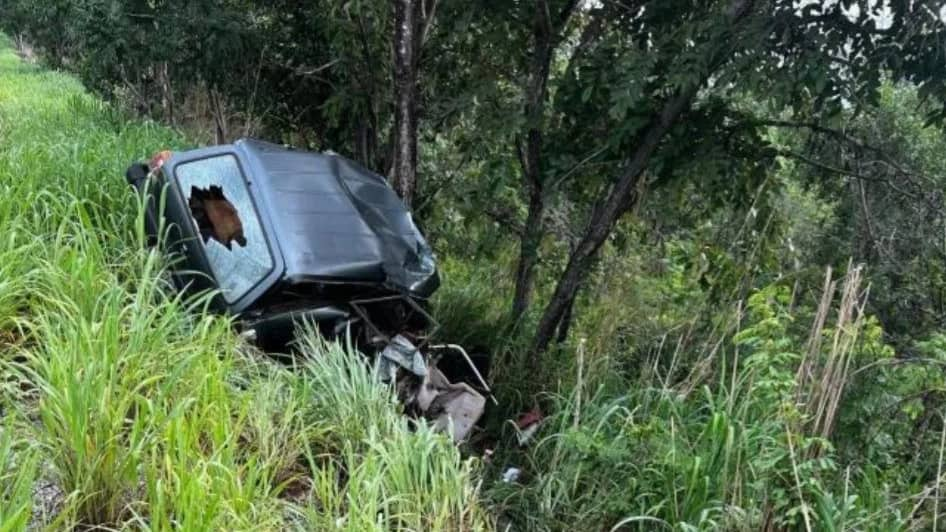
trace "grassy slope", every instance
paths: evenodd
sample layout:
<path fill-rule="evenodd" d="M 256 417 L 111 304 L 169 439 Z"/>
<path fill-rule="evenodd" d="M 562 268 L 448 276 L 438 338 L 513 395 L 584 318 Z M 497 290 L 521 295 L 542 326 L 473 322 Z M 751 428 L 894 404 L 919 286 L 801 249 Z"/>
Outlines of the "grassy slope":
<path fill-rule="evenodd" d="M 174 297 L 163 282 L 161 257 L 143 248 L 137 205 L 121 178 L 126 165 L 159 149 L 182 146 L 187 140 L 167 129 L 130 120 L 85 92 L 74 78 L 21 63 L 4 40 L 0 52 L 0 380 L 0 531 L 21 530 L 30 522 L 61 530 L 82 523 L 121 528 L 167 530 L 279 530 L 287 528 L 362 530 L 414 529 L 423 530 L 487 529 L 476 490 L 475 471 L 444 438 L 426 430 L 408 431 L 390 394 L 374 385 L 365 369 L 341 348 L 309 342 L 311 361 L 292 371 L 244 352 L 224 319 L 207 316 Z M 63 494 L 49 505 L 35 504 L 34 485 L 51 483 Z"/>
<path fill-rule="evenodd" d="M 136 205 L 121 176 L 125 164 L 161 148 L 181 146 L 187 140 L 168 130 L 128 119 L 86 94 L 74 79 L 22 64 L 7 47 L 0 47 L 0 346 L 0 532 L 22 529 L 31 519 L 59 530 L 78 523 L 102 523 L 114 528 L 201 530 L 333 529 L 352 530 L 448 530 L 489 528 L 476 487 L 482 475 L 442 438 L 423 430 L 408 432 L 390 396 L 345 351 L 310 340 L 305 350 L 319 355 L 293 372 L 243 352 L 224 320 L 207 316 L 168 296 L 162 280 L 160 257 L 142 249 Z M 820 530 L 895 530 L 931 528 L 942 465 L 936 479 L 921 478 L 912 463 L 872 464 L 868 457 L 884 453 L 884 443 L 857 440 L 857 460 L 844 460 L 832 450 L 807 452 L 823 445 L 799 426 L 797 366 L 806 345 L 805 314 L 783 301 L 788 295 L 767 289 L 752 297 L 738 337 L 708 359 L 718 366 L 717 376 L 691 390 L 670 387 L 656 372 L 629 372 L 621 364 L 659 367 L 620 351 L 587 358 L 561 353 L 562 367 L 584 360 L 580 371 L 551 373 L 566 379 L 559 394 L 544 398 L 549 416 L 536 441 L 525 451 L 502 443 L 492 461 L 499 472 L 508 464 L 524 469 L 522 484 L 488 482 L 492 513 L 529 530 L 759 530 L 766 526 Z M 496 283 L 473 265 L 446 261 L 449 276 L 437 308 L 453 338 L 487 338 L 505 309 L 495 297 Z M 627 275 L 608 301 L 586 312 L 577 328 L 593 342 L 610 340 L 616 327 L 635 323 L 634 316 L 612 311 L 632 296 L 648 312 L 646 288 L 661 293 L 667 281 Z M 841 405 L 857 417 L 863 404 L 886 404 L 888 389 L 872 380 L 853 390 L 861 402 Z M 857 354 L 857 366 L 875 366 L 879 357 L 890 357 L 876 329 Z M 63 493 L 50 516 L 41 515 L 47 505 L 34 505 L 34 486 L 51 484 Z M 943 456 L 943 445 L 923 448 L 919 455 Z M 500 370 L 513 394 L 522 382 Z M 893 384 L 904 380 L 898 372 L 884 377 Z M 908 387 L 892 400 L 914 395 Z"/>

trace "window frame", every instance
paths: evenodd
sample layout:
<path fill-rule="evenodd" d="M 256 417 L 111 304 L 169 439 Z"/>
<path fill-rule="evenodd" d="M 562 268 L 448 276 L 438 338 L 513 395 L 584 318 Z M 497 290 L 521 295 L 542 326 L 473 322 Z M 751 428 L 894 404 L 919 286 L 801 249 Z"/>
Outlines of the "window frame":
<path fill-rule="evenodd" d="M 259 200 L 255 197 L 253 182 L 248 176 L 242 155 L 228 146 L 216 146 L 182 160 L 173 160 L 170 170 L 171 180 L 182 210 L 186 214 L 189 231 L 195 237 L 186 239 L 187 241 L 196 240 L 200 257 L 207 270 L 203 273 L 210 277 L 220 297 L 229 308 L 236 310 L 246 307 L 261 295 L 260 288 L 265 282 L 264 290 L 272 284 L 274 275 L 284 267 L 282 258 L 275 246 L 270 231 L 269 220 L 259 208 Z M 217 277 L 217 273 L 206 249 L 207 245 L 200 236 L 199 229 L 195 226 L 189 203 L 189 190 L 184 190 L 178 170 L 181 167 L 207 160 L 227 157 L 233 158 L 239 173 L 262 236 L 263 236 L 270 261 L 269 269 L 236 297 L 231 299 L 226 296 Z M 193 248 L 188 244 L 188 252 Z"/>

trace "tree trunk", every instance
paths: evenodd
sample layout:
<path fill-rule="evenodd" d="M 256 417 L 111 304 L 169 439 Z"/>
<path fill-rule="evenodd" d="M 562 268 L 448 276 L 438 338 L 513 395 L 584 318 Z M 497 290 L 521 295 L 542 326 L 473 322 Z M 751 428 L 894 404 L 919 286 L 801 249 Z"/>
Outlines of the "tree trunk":
<path fill-rule="evenodd" d="M 157 78 L 161 93 L 162 120 L 171 126 L 175 125 L 174 108 L 174 101 L 169 72 L 169 66 L 167 61 L 159 63 L 157 70 Z"/>
<path fill-rule="evenodd" d="M 365 167 L 373 169 L 381 173 L 387 170 L 383 167 L 377 167 L 377 138 L 370 118 L 365 118 L 355 129 L 354 136 L 357 158 Z"/>
<path fill-rule="evenodd" d="M 518 142 L 516 147 L 522 173 L 523 186 L 528 195 L 529 205 L 527 219 L 520 241 L 520 252 L 517 266 L 515 292 L 512 304 L 512 318 L 518 320 L 528 308 L 532 293 L 540 243 L 544 233 L 543 219 L 545 204 L 543 185 L 544 179 L 541 162 L 543 120 L 552 52 L 554 47 L 554 31 L 547 4 L 544 0 L 536 0 L 536 6 L 533 33 L 533 47 L 524 110 L 526 121 L 526 145 L 524 154 Z"/>
<path fill-rule="evenodd" d="M 538 263 L 539 249 L 543 235 L 542 221 L 544 214 L 544 200 L 540 186 L 530 192 L 529 211 L 520 241 L 520 252 L 517 267 L 516 276 L 515 293 L 512 306 L 512 318 L 517 320 L 522 316 L 529 306 L 534 285 L 535 269 Z"/>
<path fill-rule="evenodd" d="M 394 0 L 395 8 L 395 32 L 394 37 L 395 65 L 394 72 L 395 104 L 393 173 L 392 178 L 394 188 L 408 207 L 412 204 L 417 182 L 417 61 L 418 49 L 421 42 L 418 36 L 421 0 Z"/>
<path fill-rule="evenodd" d="M 533 340 L 532 351 L 533 362 L 542 353 L 546 351 L 569 306 L 576 296 L 579 286 L 589 271 L 597 252 L 610 234 L 619 218 L 637 202 L 637 187 L 653 153 L 666 133 L 689 106 L 698 89 L 698 84 L 693 84 L 666 102 L 659 115 L 653 118 L 642 134 L 640 143 L 620 178 L 601 205 L 595 211 L 584 234 L 573 252 L 540 321 Z"/>
<path fill-rule="evenodd" d="M 556 342 L 560 344 L 564 343 L 567 339 L 569 334 L 572 321 L 574 305 L 575 303 L 575 297 L 573 297 L 567 304 L 561 320 L 558 327 Z M 577 290 L 576 292 L 576 298 L 577 296 Z"/>
<path fill-rule="evenodd" d="M 222 100 L 222 96 L 216 88 L 212 87 L 209 90 L 209 102 L 211 107 L 211 111 L 214 121 L 214 136 L 216 144 L 226 144 L 228 137 L 228 123 L 225 106 Z"/>

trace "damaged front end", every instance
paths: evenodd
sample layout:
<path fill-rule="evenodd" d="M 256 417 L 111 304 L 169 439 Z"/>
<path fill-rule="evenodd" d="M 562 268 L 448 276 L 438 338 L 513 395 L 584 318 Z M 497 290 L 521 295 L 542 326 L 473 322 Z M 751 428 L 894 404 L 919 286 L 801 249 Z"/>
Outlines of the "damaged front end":
<path fill-rule="evenodd" d="M 325 338 L 350 337 L 359 350 L 375 359 L 380 381 L 394 384 L 407 409 L 429 418 L 459 441 L 466 437 L 483 411 L 488 390 L 480 370 L 459 346 L 433 346 L 428 343 L 438 326 L 426 309 L 427 301 L 440 284 L 432 251 L 402 202 L 382 177 L 341 156 L 300 151 L 246 138 L 232 144 L 180 152 L 160 152 L 150 162 L 132 165 L 125 176 L 146 201 L 145 222 L 150 242 L 159 242 L 175 257 L 172 275 L 178 289 L 192 293 L 213 291 L 212 310 L 237 316 L 242 335 L 266 351 L 286 351 L 300 322 L 313 323 Z M 440 360 L 459 359 L 470 365 L 463 376 L 469 382 L 452 382 L 437 367 Z"/>

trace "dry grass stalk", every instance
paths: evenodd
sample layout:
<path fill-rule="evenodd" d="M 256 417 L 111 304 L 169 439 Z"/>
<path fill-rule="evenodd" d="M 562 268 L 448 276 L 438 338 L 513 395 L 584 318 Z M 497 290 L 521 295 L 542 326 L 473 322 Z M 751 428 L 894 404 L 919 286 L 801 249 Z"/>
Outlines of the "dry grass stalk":
<path fill-rule="evenodd" d="M 864 312 L 868 289 L 860 289 L 863 282 L 863 267 L 850 265 L 841 285 L 839 302 L 836 311 L 836 321 L 831 333 L 830 346 L 824 346 L 825 326 L 831 313 L 838 280 L 832 280 L 832 270 L 827 271 L 822 297 L 813 322 L 808 342 L 797 372 L 797 397 L 802 409 L 806 432 L 809 436 L 827 439 L 831 436 L 840 403 L 850 371 L 853 357 L 864 322 Z M 816 446 L 812 451 L 815 456 L 821 452 Z"/>

